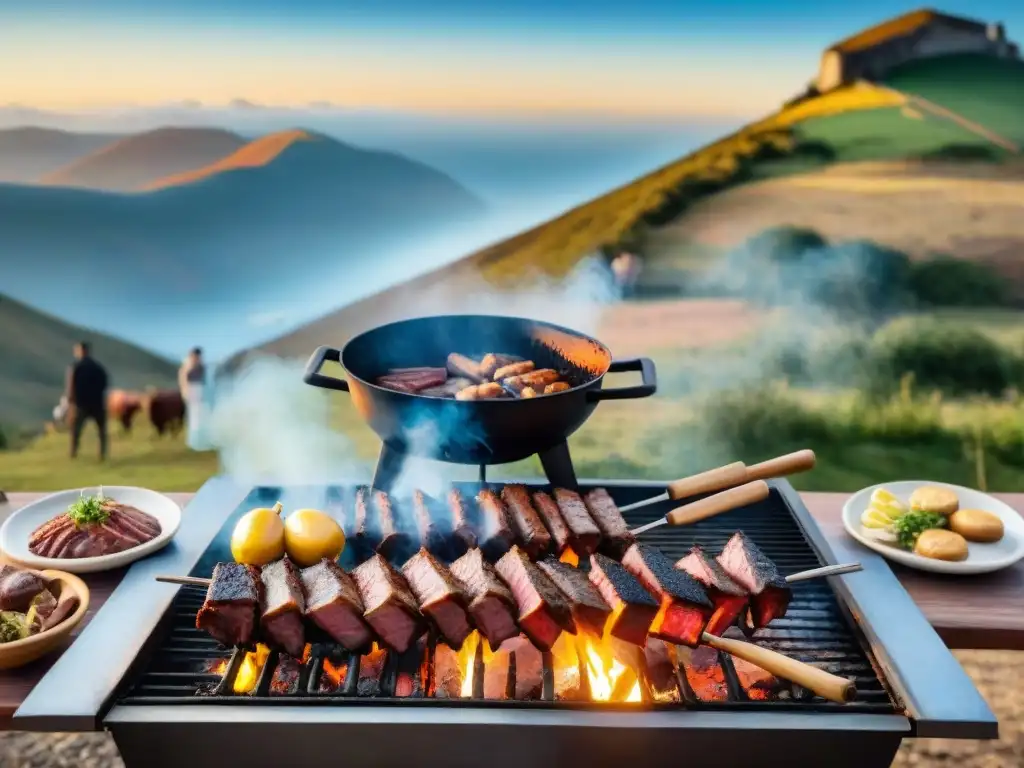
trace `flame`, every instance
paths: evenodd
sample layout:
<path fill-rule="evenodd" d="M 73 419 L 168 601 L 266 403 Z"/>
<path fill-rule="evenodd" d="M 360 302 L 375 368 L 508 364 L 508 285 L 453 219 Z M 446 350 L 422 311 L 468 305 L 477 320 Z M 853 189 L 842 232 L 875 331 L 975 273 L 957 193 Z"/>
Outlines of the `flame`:
<path fill-rule="evenodd" d="M 567 547 L 559 558 L 560 562 L 565 563 L 574 567 L 578 567 L 579 563 L 579 557 L 571 547 Z"/>
<path fill-rule="evenodd" d="M 584 669 L 589 686 L 590 699 L 594 701 L 622 703 L 642 703 L 642 688 L 637 672 L 640 650 L 617 643 L 607 636 L 600 638 L 588 633 L 582 632 L 574 637 L 563 633 L 552 649 L 556 681 L 570 681 L 566 688 L 580 685 L 580 669 Z"/>
<path fill-rule="evenodd" d="M 457 652 L 458 668 L 461 673 L 461 680 L 460 697 L 465 698 L 471 698 L 473 694 L 475 659 L 478 647 L 482 646 L 482 653 L 484 664 L 488 664 L 497 655 L 490 648 L 488 643 L 484 642 L 478 631 L 474 631 L 466 638 L 461 649 Z"/>
<path fill-rule="evenodd" d="M 268 658 L 270 651 L 268 647 L 262 644 L 258 644 L 255 651 L 247 653 L 234 680 L 233 689 L 234 693 L 246 694 L 252 692 L 255 688 L 259 679 L 260 673 Z"/>
<path fill-rule="evenodd" d="M 329 690 L 336 690 L 344 684 L 347 674 L 348 668 L 347 664 L 334 665 L 329 659 L 324 659 L 323 664 L 321 682 L 321 686 L 325 687 Z"/>

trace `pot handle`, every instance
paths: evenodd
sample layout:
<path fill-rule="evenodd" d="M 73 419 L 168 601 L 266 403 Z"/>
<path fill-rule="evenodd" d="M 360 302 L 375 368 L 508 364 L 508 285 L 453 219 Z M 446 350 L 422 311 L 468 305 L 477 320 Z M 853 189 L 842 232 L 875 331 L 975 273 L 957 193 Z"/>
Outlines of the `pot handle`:
<path fill-rule="evenodd" d="M 349 386 L 346 380 L 324 375 L 319 372 L 324 363 L 329 361 L 340 363 L 340 351 L 328 346 L 321 346 L 316 349 L 307 362 L 303 379 L 306 384 L 317 387 L 331 390 L 349 392 Z"/>
<path fill-rule="evenodd" d="M 607 373 L 614 373 L 630 371 L 641 371 L 642 383 L 638 386 L 595 390 L 588 392 L 588 399 L 592 401 L 645 398 L 655 394 L 657 387 L 656 366 L 650 358 L 643 357 L 611 362 Z"/>

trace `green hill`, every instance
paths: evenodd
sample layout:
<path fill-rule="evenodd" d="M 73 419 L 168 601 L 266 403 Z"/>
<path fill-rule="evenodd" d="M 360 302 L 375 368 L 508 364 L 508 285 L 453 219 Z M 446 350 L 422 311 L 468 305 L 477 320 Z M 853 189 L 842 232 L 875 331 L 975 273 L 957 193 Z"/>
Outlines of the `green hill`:
<path fill-rule="evenodd" d="M 76 341 L 85 340 L 91 344 L 94 356 L 107 368 L 113 388 L 142 389 L 148 386 L 174 386 L 177 367 L 175 363 L 127 343 L 67 323 L 0 295 L 0 424 L 24 426 L 37 425 L 49 418 L 62 393 L 66 366 L 71 360 L 72 347 Z"/>

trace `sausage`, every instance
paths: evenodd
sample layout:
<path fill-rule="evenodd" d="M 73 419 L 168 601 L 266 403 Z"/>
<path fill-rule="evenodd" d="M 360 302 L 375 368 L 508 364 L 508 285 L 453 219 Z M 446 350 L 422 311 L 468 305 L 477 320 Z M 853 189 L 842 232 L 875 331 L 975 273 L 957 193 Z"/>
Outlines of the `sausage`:
<path fill-rule="evenodd" d="M 492 399 L 504 396 L 505 392 L 501 385 L 495 382 L 487 382 L 487 383 L 471 386 L 459 391 L 456 395 L 456 399 L 466 401 L 471 400 Z"/>
<path fill-rule="evenodd" d="M 511 526 L 518 536 L 519 541 L 523 549 L 531 559 L 536 559 L 551 546 L 551 536 L 531 502 L 529 493 L 523 485 L 507 485 L 502 489 L 501 497 L 508 509 L 508 515 Z"/>
<path fill-rule="evenodd" d="M 473 381 L 478 383 L 488 380 L 481 373 L 480 365 L 471 359 L 463 355 L 456 353 L 451 353 L 447 359 L 447 370 L 452 376 L 471 379 Z"/>
<path fill-rule="evenodd" d="M 557 381 L 560 378 L 558 372 L 552 369 L 541 369 L 516 376 L 505 378 L 502 383 L 505 387 L 517 392 L 521 392 L 524 388 L 529 387 L 536 389 L 539 387 L 544 387 Z"/>
<path fill-rule="evenodd" d="M 568 390 L 570 388 L 568 383 L 563 381 L 557 381 L 547 385 L 544 389 L 544 394 L 551 394 Z"/>
<path fill-rule="evenodd" d="M 524 361 L 503 366 L 494 371 L 491 380 L 498 381 L 528 373 L 535 369 L 535 364 L 531 361 Z"/>
<path fill-rule="evenodd" d="M 484 380 L 494 380 L 494 374 L 499 368 L 513 364 L 513 363 L 522 362 L 522 359 L 511 355 L 494 353 L 487 353 L 480 361 L 479 368 Z"/>
<path fill-rule="evenodd" d="M 525 387 L 520 393 L 520 397 L 524 399 L 528 399 L 537 397 L 538 393 L 531 387 Z"/>

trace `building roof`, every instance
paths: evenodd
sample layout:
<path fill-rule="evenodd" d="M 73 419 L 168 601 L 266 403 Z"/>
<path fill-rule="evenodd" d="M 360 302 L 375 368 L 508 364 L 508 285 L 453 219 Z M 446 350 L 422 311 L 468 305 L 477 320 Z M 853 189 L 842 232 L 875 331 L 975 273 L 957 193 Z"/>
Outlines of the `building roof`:
<path fill-rule="evenodd" d="M 895 38 L 911 34 L 936 21 L 941 21 L 945 24 L 970 31 L 985 31 L 987 27 L 985 23 L 961 17 L 944 14 L 929 8 L 922 8 L 899 16 L 864 30 L 832 45 L 826 50 L 850 53 L 871 48 Z"/>

